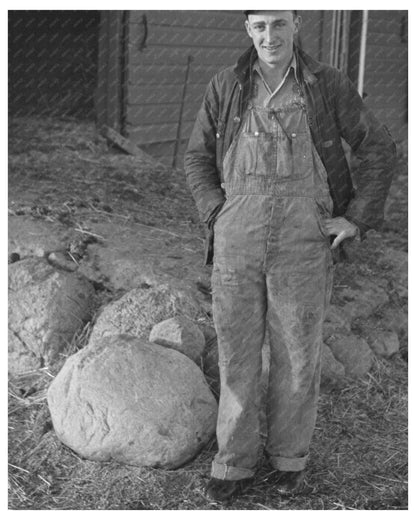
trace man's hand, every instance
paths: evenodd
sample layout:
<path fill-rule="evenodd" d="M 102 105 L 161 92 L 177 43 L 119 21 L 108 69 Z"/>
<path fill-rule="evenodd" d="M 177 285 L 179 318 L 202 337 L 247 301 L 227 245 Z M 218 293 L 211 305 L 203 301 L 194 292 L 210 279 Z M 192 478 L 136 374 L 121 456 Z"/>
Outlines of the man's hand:
<path fill-rule="evenodd" d="M 335 218 L 329 218 L 324 220 L 325 226 L 327 231 L 329 235 L 335 235 L 336 237 L 331 245 L 331 249 L 335 249 L 341 242 L 347 238 L 354 238 L 360 232 L 357 226 L 346 219 L 342 217 L 337 217 Z"/>

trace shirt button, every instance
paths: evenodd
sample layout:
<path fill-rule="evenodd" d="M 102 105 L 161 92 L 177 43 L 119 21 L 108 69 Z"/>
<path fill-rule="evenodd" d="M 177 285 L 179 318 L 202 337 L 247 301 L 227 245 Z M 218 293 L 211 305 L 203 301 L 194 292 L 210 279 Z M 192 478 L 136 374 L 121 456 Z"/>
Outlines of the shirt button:
<path fill-rule="evenodd" d="M 220 138 L 220 133 L 216 133 L 216 137 L 217 139 Z"/>

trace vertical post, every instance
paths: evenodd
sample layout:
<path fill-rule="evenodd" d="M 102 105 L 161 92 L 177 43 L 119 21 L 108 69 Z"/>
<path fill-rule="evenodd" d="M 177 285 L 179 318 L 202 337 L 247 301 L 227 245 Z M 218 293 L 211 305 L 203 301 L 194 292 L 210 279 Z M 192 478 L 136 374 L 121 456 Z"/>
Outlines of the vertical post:
<path fill-rule="evenodd" d="M 359 62 L 358 81 L 358 91 L 362 97 L 363 94 L 364 86 L 365 65 L 366 51 L 367 36 L 368 28 L 368 10 L 364 10 L 363 15 L 361 31 L 360 52 Z"/>

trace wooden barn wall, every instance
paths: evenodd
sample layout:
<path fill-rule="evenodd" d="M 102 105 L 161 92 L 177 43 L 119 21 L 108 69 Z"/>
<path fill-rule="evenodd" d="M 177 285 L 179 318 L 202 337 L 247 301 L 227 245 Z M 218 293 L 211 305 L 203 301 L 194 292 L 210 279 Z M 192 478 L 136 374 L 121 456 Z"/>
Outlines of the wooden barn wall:
<path fill-rule="evenodd" d="M 400 140 L 407 139 L 407 112 L 408 90 L 408 55 L 407 32 L 407 11 L 395 11 L 369 11 L 368 36 L 366 54 L 366 64 L 364 80 L 364 91 L 366 95 L 365 99 L 367 104 L 381 121 L 388 126 L 395 139 Z"/>
<path fill-rule="evenodd" d="M 177 164 L 181 166 L 184 151 L 207 84 L 211 78 L 218 70 L 234 64 L 238 58 L 251 42 L 244 29 L 244 18 L 240 11 L 129 11 L 127 27 L 125 109 L 122 132 L 147 152 L 156 157 L 165 158 L 167 162 L 172 161 L 175 150 L 177 154 Z M 329 33 L 321 34 L 322 28 L 328 25 L 324 11 L 302 11 L 304 22 L 300 42 L 307 51 L 317 58 L 327 58 L 329 46 Z M 180 117 L 182 120 L 178 144 L 178 126 Z M 186 76 L 187 80 L 185 98 L 184 89 Z"/>

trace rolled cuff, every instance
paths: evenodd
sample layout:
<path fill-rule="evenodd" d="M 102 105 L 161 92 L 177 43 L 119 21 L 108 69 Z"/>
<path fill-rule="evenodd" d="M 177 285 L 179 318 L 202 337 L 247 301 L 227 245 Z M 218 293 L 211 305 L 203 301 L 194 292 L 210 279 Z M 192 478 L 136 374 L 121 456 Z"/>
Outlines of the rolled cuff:
<path fill-rule="evenodd" d="M 282 471 L 301 471 L 305 469 L 309 457 L 307 454 L 306 456 L 297 458 L 279 457 L 269 456 L 270 462 L 273 468 Z"/>
<path fill-rule="evenodd" d="M 211 477 L 223 480 L 240 480 L 250 478 L 255 474 L 255 469 L 250 469 L 230 466 L 223 464 L 219 464 L 214 461 L 212 462 Z"/>

